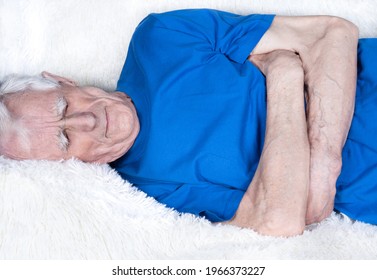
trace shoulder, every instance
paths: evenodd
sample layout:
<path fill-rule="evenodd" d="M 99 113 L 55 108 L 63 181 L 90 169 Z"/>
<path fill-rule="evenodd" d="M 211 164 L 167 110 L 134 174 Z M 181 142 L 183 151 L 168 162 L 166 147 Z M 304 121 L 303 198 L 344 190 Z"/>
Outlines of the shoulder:
<path fill-rule="evenodd" d="M 179 27 L 174 24 L 190 23 L 195 24 L 199 24 L 203 23 L 207 21 L 213 17 L 222 15 L 223 14 L 228 14 L 228 13 L 220 11 L 209 9 L 185 9 L 181 10 L 177 10 L 160 13 L 151 13 L 140 22 L 136 30 L 137 31 L 140 29 L 147 29 L 155 27 L 168 28 L 175 29 L 179 29 Z"/>

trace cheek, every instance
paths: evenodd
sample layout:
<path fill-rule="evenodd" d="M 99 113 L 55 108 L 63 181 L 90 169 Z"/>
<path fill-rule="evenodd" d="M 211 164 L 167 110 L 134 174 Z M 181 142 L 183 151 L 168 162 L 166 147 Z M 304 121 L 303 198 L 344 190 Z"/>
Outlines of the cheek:
<path fill-rule="evenodd" d="M 81 160 L 89 162 L 98 157 L 105 144 L 100 142 L 98 138 L 88 133 L 69 133 L 69 137 L 68 156 L 77 158 Z"/>
<path fill-rule="evenodd" d="M 82 134 L 70 135 L 70 144 L 68 150 L 68 157 L 74 157 L 86 162 L 90 162 L 105 163 L 110 162 L 110 160 L 114 160 L 123 154 L 122 150 L 124 150 L 124 145 L 114 143 L 110 141 L 106 142 L 101 141 L 97 137 L 86 134 L 80 133 Z"/>

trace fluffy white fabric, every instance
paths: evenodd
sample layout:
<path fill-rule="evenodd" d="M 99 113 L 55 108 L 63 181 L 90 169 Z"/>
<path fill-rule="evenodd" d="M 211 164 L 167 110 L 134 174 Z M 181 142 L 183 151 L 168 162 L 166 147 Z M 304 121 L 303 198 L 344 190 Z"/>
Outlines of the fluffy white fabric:
<path fill-rule="evenodd" d="M 353 223 L 349 219 L 334 214 L 319 225 L 308 228 L 302 236 L 290 238 L 276 238 L 261 236 L 252 231 L 229 226 L 213 225 L 207 221 L 187 214 L 181 215 L 149 198 L 123 180 L 106 165 L 85 164 L 74 160 L 64 162 L 32 161 L 17 162 L 0 157 L 0 259 L 375 259 L 377 255 L 377 227 L 358 222 Z M 94 1 L 86 0 L 15 0 L 0 2 L 0 77 L 13 72 L 33 74 L 46 70 L 75 79 L 81 84 L 93 84 L 109 90 L 114 88 L 123 64 L 131 34 L 139 21 L 149 13 L 175 9 L 204 7 L 226 10 L 240 14 L 255 13 L 273 13 L 288 15 L 328 14 L 341 16 L 353 21 L 359 26 L 362 37 L 377 37 L 376 1 L 372 0 L 316 0 L 255 0 L 251 1 L 233 0 L 188 0 L 184 1 L 168 0 L 98 0 Z"/>

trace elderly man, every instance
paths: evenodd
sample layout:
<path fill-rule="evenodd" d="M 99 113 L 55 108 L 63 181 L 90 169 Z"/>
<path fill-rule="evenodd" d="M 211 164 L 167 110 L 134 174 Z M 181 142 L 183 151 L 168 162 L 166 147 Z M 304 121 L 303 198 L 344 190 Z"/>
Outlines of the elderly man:
<path fill-rule="evenodd" d="M 377 103 L 371 68 L 377 65 L 377 42 L 373 39 L 359 41 L 359 79 L 357 84 L 357 58 L 358 30 L 351 22 L 335 17 L 284 17 L 268 15 L 240 16 L 215 10 L 183 10 L 147 16 L 138 27 L 134 34 L 116 92 L 109 94 L 98 88 L 77 86 L 70 80 L 45 72 L 39 78 L 10 76 L 1 86 L 0 126 L 1 132 L 0 150 L 3 155 L 16 159 L 67 159 L 73 157 L 89 162 L 111 163 L 120 175 L 157 200 L 182 212 L 187 212 L 206 217 L 213 222 L 222 222 L 253 229 L 263 234 L 289 236 L 302 233 L 306 224 L 322 221 L 335 208 L 353 218 L 377 224 L 377 170 L 373 167 L 377 162 L 374 154 L 377 148 L 373 136 L 377 131 L 377 126 L 368 118 L 373 118 Z M 354 115 L 356 84 L 357 88 L 356 110 Z"/>

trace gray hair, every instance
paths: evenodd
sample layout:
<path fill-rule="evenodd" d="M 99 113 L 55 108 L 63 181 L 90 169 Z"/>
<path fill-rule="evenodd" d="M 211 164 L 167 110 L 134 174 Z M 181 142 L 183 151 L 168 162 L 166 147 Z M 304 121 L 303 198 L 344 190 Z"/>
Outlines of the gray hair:
<path fill-rule="evenodd" d="M 4 134 L 2 133 L 6 131 L 7 131 L 12 127 L 12 123 L 13 123 L 8 110 L 4 104 L 2 103 L 4 102 L 0 102 L 0 135 Z"/>
<path fill-rule="evenodd" d="M 43 77 L 42 75 L 37 75 L 33 76 L 12 74 L 5 77 L 4 79 L 0 84 L 0 96 L 4 95 L 8 93 L 13 93 L 22 91 L 27 90 L 46 90 L 54 88 L 59 87 L 59 83 L 52 79 Z"/>
<path fill-rule="evenodd" d="M 22 126 L 18 120 L 12 118 L 7 108 L 3 102 L 4 96 L 8 94 L 25 91 L 26 90 L 39 90 L 41 91 L 59 87 L 60 86 L 58 82 L 52 79 L 43 77 L 42 75 L 37 75 L 33 76 L 12 74 L 5 77 L 0 83 L 0 154 L 2 154 L 2 145 L 1 141 L 3 136 L 11 132 L 15 132 L 22 137 L 19 138 L 23 139 L 21 144 L 25 147 L 28 143 L 27 138 L 27 131 Z"/>

